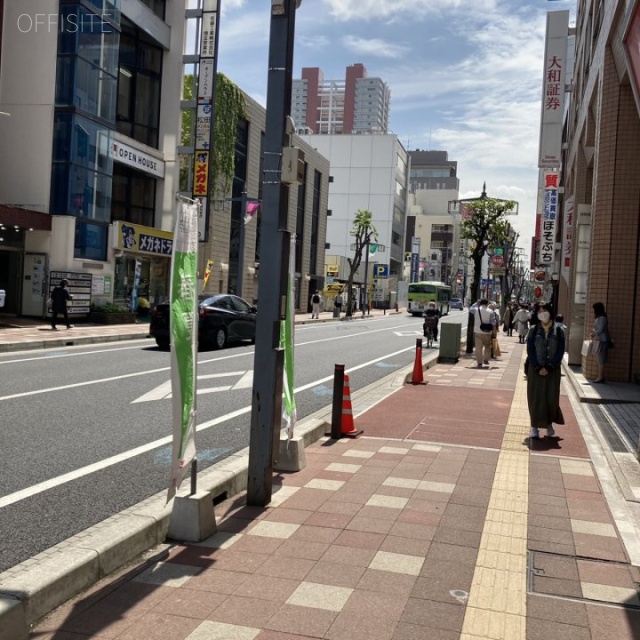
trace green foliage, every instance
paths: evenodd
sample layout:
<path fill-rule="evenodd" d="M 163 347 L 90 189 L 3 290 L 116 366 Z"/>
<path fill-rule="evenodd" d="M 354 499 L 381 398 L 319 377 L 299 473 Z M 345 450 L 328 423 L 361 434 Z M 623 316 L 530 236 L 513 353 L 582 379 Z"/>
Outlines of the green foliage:
<path fill-rule="evenodd" d="M 131 311 L 124 306 L 118 305 L 111 303 L 107 303 L 103 305 L 97 305 L 92 303 L 90 306 L 90 312 L 111 313 L 128 313 Z"/>
<path fill-rule="evenodd" d="M 466 202 L 465 207 L 471 215 L 461 221 L 461 238 L 472 241 L 472 248 L 470 256 L 474 263 L 474 273 L 471 291 L 471 296 L 474 301 L 478 299 L 481 276 L 481 260 L 491 247 L 501 246 L 507 241 L 510 235 L 510 225 L 506 217 L 508 213 L 514 209 L 517 203 L 510 200 L 503 200 L 487 197 L 483 197 L 477 200 Z"/>
<path fill-rule="evenodd" d="M 220 72 L 217 77 L 216 91 L 214 133 L 214 146 L 211 160 L 212 166 L 212 189 L 218 188 L 223 195 L 229 194 L 235 171 L 235 150 L 239 120 L 246 118 L 246 105 L 244 97 L 240 89 Z"/>
<path fill-rule="evenodd" d="M 229 193 L 235 171 L 235 148 L 237 136 L 237 128 L 240 120 L 246 118 L 246 102 L 240 89 L 223 74 L 217 73 L 214 127 L 214 141 L 213 150 L 210 158 L 211 168 L 211 197 L 215 196 L 216 191 L 221 192 L 223 196 Z M 193 146 L 195 142 L 195 110 L 182 111 L 181 130 L 181 146 Z M 191 101 L 195 99 L 197 82 L 193 74 L 184 76 L 182 100 Z M 186 190 L 190 166 L 184 165 L 180 167 L 180 190 Z M 186 162 L 193 162 L 190 158 Z"/>

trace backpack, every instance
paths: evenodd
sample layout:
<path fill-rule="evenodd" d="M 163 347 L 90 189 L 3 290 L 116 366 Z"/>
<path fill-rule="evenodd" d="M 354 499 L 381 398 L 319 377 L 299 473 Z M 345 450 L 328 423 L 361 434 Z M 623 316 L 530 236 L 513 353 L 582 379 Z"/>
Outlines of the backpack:
<path fill-rule="evenodd" d="M 312 298 L 312 302 L 316 304 L 320 303 L 320 296 L 316 294 L 314 294 Z"/>

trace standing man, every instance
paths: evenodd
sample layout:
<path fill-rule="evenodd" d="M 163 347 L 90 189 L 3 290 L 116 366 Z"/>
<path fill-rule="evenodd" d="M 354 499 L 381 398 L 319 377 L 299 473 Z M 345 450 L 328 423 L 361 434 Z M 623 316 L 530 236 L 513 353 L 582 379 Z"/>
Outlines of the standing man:
<path fill-rule="evenodd" d="M 312 308 L 312 312 L 311 319 L 319 319 L 320 305 L 321 300 L 318 289 L 316 290 L 313 295 L 311 299 Z"/>
<path fill-rule="evenodd" d="M 495 313 L 488 308 L 488 300 L 483 298 L 473 305 L 470 310 L 474 315 L 474 333 L 475 351 L 477 363 L 477 367 L 482 369 L 483 365 L 489 365 L 489 360 L 494 330 L 497 324 L 497 319 Z"/>
<path fill-rule="evenodd" d="M 57 317 L 60 312 L 63 315 L 67 328 L 72 328 L 68 318 L 67 302 L 72 300 L 73 296 L 68 292 L 68 280 L 62 279 L 58 285 L 53 290 L 51 294 L 52 306 L 52 329 L 57 331 Z"/>

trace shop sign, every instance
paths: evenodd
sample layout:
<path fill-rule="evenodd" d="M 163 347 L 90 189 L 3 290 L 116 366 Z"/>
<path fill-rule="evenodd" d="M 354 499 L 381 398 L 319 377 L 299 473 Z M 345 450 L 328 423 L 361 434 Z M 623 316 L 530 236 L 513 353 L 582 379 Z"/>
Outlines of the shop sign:
<path fill-rule="evenodd" d="M 92 280 L 92 287 L 91 291 L 93 296 L 100 295 L 111 295 L 112 291 L 112 275 L 93 275 Z"/>
<path fill-rule="evenodd" d="M 201 58 L 211 58 L 215 57 L 216 49 L 216 32 L 217 12 L 205 12 L 202 17 L 201 46 L 201 50 L 200 54 Z"/>
<path fill-rule="evenodd" d="M 554 263 L 555 254 L 556 221 L 558 214 L 558 205 L 559 173 L 550 171 L 543 171 L 543 204 L 542 227 L 539 258 L 539 265 L 549 265 Z"/>
<path fill-rule="evenodd" d="M 73 297 L 67 308 L 68 314 L 82 314 L 89 313 L 90 309 L 92 285 L 92 275 L 85 273 L 54 271 L 49 272 L 49 298 L 55 287 L 59 284 L 62 279 L 68 280 L 68 291 Z"/>
<path fill-rule="evenodd" d="M 201 197 L 207 195 L 208 183 L 209 161 L 209 151 L 197 151 L 195 155 L 194 168 L 194 178 L 193 193 L 194 197 Z"/>
<path fill-rule="evenodd" d="M 210 104 L 212 100 L 214 81 L 214 59 L 201 59 L 200 64 L 200 71 L 198 77 L 198 103 L 205 103 Z"/>
<path fill-rule="evenodd" d="M 197 110 L 195 148 L 205 150 L 209 148 L 210 144 L 211 122 L 212 106 L 208 104 L 198 105 Z"/>
<path fill-rule="evenodd" d="M 114 222 L 115 227 L 114 240 L 114 248 L 117 250 L 122 250 L 134 253 L 171 256 L 173 247 L 173 233 L 153 228 L 121 221 Z"/>
<path fill-rule="evenodd" d="M 165 170 L 165 163 L 155 157 L 141 151 L 135 148 L 118 141 L 112 141 L 110 148 L 110 152 L 111 158 L 115 161 L 137 169 L 144 172 L 159 178 L 164 178 Z"/>

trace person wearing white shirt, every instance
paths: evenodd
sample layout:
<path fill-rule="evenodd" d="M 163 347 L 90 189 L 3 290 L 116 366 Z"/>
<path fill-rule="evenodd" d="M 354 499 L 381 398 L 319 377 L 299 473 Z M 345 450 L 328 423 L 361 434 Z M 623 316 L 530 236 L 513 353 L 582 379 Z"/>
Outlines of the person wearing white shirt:
<path fill-rule="evenodd" d="M 497 325 L 497 318 L 495 313 L 488 308 L 488 299 L 482 298 L 469 309 L 474 316 L 474 344 L 477 363 L 477 367 L 482 369 L 483 365 L 489 365 L 489 361 L 491 350 L 492 339 Z"/>

